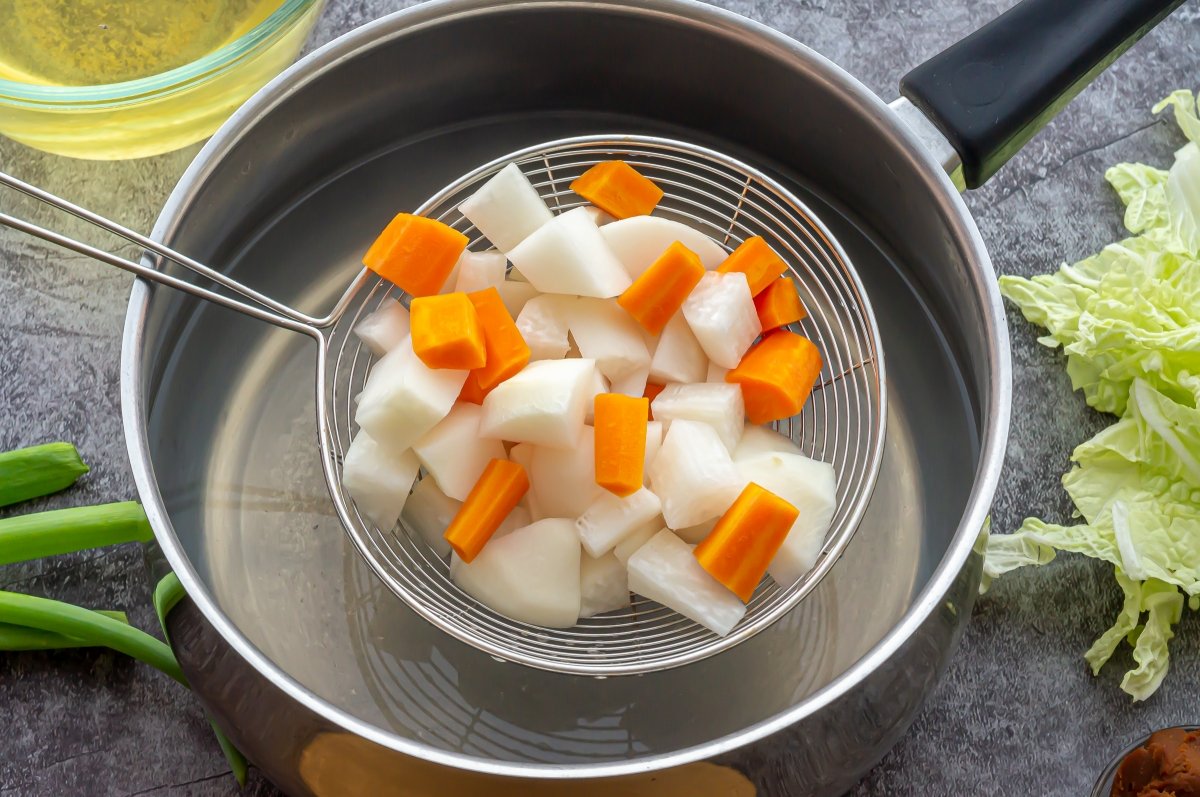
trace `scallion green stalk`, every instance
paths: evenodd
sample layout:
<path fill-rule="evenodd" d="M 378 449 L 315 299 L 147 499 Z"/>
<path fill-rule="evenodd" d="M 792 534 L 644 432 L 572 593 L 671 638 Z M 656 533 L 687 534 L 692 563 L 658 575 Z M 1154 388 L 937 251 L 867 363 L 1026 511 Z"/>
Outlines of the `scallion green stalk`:
<path fill-rule="evenodd" d="M 74 446 L 63 441 L 0 453 L 0 506 L 5 506 L 60 491 L 74 484 L 79 477 L 90 470 L 82 461 Z"/>
<path fill-rule="evenodd" d="M 51 511 L 9 518 L 0 521 L 0 565 L 133 541 L 147 542 L 154 536 L 141 505 L 136 502 L 116 503 Z"/>
<path fill-rule="evenodd" d="M 38 651 L 98 646 L 95 642 L 67 637 L 57 633 L 41 629 L 4 623 L 0 623 L 0 651 L 14 652 L 19 651 Z M 128 618 L 124 612 L 108 611 L 96 611 L 95 613 L 128 625 Z"/>

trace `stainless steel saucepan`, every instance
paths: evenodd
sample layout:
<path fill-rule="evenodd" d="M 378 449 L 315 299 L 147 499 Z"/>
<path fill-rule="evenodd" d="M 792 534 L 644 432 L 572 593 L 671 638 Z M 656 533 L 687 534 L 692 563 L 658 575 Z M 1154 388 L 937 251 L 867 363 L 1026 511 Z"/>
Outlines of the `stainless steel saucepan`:
<path fill-rule="evenodd" d="M 305 313 L 328 308 L 360 267 L 360 254 L 394 211 L 413 207 L 481 162 L 549 140 L 617 131 L 686 141 L 737 157 L 797 195 L 824 220 L 856 267 L 874 306 L 888 366 L 887 441 L 877 487 L 856 536 L 819 586 L 783 619 L 733 649 L 673 670 L 604 679 L 548 672 L 500 661 L 431 627 L 375 579 L 346 539 L 322 478 L 314 418 L 312 356 L 304 339 L 138 280 L 131 296 L 122 351 L 123 412 L 135 478 L 156 534 L 151 571 L 175 570 L 191 596 L 168 616 L 171 639 L 193 688 L 234 742 L 279 785 L 291 794 L 503 795 L 836 794 L 846 789 L 892 745 L 915 716 L 957 643 L 978 586 L 981 559 L 973 552 L 998 477 L 1008 425 L 1010 382 L 1007 335 L 988 254 L 957 190 L 981 184 L 1091 78 L 1180 0 L 1027 0 L 973 36 L 910 73 L 890 106 L 823 57 L 763 26 L 690 0 L 439 0 L 373 22 L 315 52 L 259 92 L 208 143 L 182 178 L 159 219 L 154 237 Z"/>

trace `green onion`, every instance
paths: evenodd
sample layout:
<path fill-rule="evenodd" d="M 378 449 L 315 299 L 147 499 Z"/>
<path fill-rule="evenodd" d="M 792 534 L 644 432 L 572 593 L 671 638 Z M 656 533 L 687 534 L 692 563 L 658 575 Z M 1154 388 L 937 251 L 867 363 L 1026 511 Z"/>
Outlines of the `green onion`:
<path fill-rule="evenodd" d="M 58 442 L 8 452 L 0 454 L 0 506 L 5 506 L 60 491 L 74 484 L 78 477 L 88 472 L 89 468 L 82 461 L 75 447 L 68 443 Z"/>
<path fill-rule="evenodd" d="M 169 647 L 157 639 L 118 620 L 78 606 L 53 600 L 0 590 L 0 623 L 28 627 L 50 632 L 94 646 L 108 647 L 152 666 L 186 686 L 187 682 Z"/>
<path fill-rule="evenodd" d="M 165 638 L 169 639 L 166 623 L 166 616 L 186 594 L 175 572 L 169 572 L 156 586 L 153 595 L 153 602 Z M 243 755 L 224 734 L 211 718 L 207 718 L 217 741 L 239 785 L 244 787 L 248 772 L 248 763 Z"/>
<path fill-rule="evenodd" d="M 36 651 L 97 646 L 93 642 L 67 637 L 57 633 L 29 627 L 0 623 L 0 651 Z M 128 619 L 125 613 L 113 611 L 96 611 L 96 614 L 102 615 L 128 625 Z"/>
<path fill-rule="evenodd" d="M 21 516 L 0 520 L 0 565 L 133 541 L 148 542 L 153 536 L 143 508 L 136 502 L 117 503 L 52 511 Z"/>

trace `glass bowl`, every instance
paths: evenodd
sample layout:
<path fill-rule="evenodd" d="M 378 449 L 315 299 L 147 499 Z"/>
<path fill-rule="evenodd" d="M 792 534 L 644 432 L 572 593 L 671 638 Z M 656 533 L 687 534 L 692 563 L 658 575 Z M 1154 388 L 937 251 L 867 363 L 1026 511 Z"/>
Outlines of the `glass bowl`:
<path fill-rule="evenodd" d="M 39 150 L 80 158 L 110 160 L 149 156 L 177 149 L 209 136 L 245 100 L 295 59 L 315 22 L 324 0 L 284 0 L 269 16 L 235 40 L 188 64 L 151 76 L 123 82 L 88 86 L 37 85 L 0 79 L 0 133 Z"/>
<path fill-rule="evenodd" d="M 1172 728 L 1180 728 L 1189 732 L 1194 732 L 1200 730 L 1200 726 L 1192 725 L 1175 725 L 1157 729 L 1140 737 L 1121 750 L 1109 763 L 1103 770 L 1090 793 L 1090 797 L 1111 797 L 1113 785 L 1117 771 L 1127 755 L 1146 744 L 1152 734 L 1161 730 L 1168 730 Z"/>

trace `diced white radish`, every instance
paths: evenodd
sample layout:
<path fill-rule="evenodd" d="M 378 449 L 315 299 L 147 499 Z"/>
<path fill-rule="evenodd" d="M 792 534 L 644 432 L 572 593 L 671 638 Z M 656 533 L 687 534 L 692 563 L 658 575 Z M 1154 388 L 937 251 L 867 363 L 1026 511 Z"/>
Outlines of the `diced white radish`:
<path fill-rule="evenodd" d="M 769 566 L 768 572 L 776 582 L 783 586 L 789 586 L 810 570 L 818 557 L 837 506 L 836 477 L 831 465 L 796 454 L 775 452 L 756 455 L 736 464 L 744 483 L 753 482 L 783 498 L 799 510 L 799 515 L 783 544 Z"/>
<path fill-rule="evenodd" d="M 595 206 L 587 205 L 585 208 L 588 214 L 592 219 L 595 224 L 599 227 L 616 221 L 615 217 Z"/>
<path fill-rule="evenodd" d="M 479 438 L 479 424 L 483 410 L 479 405 L 462 402 L 456 403 L 448 415 L 414 444 L 413 450 L 422 464 L 446 495 L 459 501 L 464 501 L 491 459 L 506 459 L 504 448 L 499 440 Z"/>
<path fill-rule="evenodd" d="M 504 518 L 491 539 L 494 540 L 507 535 L 517 530 L 530 525 L 533 521 L 532 515 L 528 509 L 522 506 L 518 505 Z"/>
<path fill-rule="evenodd" d="M 572 521 L 548 517 L 498 538 L 493 536 L 470 564 L 462 562 L 456 554 L 451 557 L 450 576 L 458 586 L 494 611 L 517 621 L 548 627 L 563 628 L 575 625 L 580 611 L 580 565 L 581 549 Z"/>
<path fill-rule="evenodd" d="M 730 458 L 728 450 L 714 429 L 706 423 L 681 419 L 672 422 L 659 451 L 649 469 L 650 487 L 662 501 L 664 518 L 668 527 L 675 529 L 693 526 L 723 514 L 737 497 L 744 485 L 744 481 Z"/>
<path fill-rule="evenodd" d="M 627 563 L 630 590 L 678 612 L 722 636 L 727 635 L 746 613 L 746 607 L 739 598 L 705 571 L 693 555 L 692 547 L 668 530 L 662 530 L 633 554 Z"/>
<path fill-rule="evenodd" d="M 709 361 L 682 314 L 677 312 L 667 323 L 660 335 L 652 358 L 649 375 L 652 380 L 659 384 L 704 382 Z"/>
<path fill-rule="evenodd" d="M 410 334 L 410 322 L 409 311 L 397 301 L 388 299 L 382 306 L 362 319 L 354 328 L 354 332 L 374 355 L 381 356 L 397 346 Z"/>
<path fill-rule="evenodd" d="M 601 229 L 602 234 L 623 265 L 631 279 L 636 279 L 673 243 L 678 241 L 698 255 L 706 269 L 714 269 L 726 259 L 728 252 L 708 236 L 682 223 L 655 216 L 635 216 L 604 225 Z"/>
<path fill-rule="evenodd" d="M 536 288 L 524 281 L 506 280 L 496 286 L 505 308 L 514 319 L 518 317 L 529 300 L 540 295 Z"/>
<path fill-rule="evenodd" d="M 461 507 L 462 502 L 448 497 L 439 488 L 433 478 L 425 477 L 416 484 L 404 507 L 402 515 L 403 520 L 410 530 L 417 533 L 431 548 L 440 557 L 444 559 L 451 553 L 451 547 L 443 536 L 446 529 Z"/>
<path fill-rule="evenodd" d="M 528 283 L 528 279 L 515 267 L 510 267 L 508 274 L 508 280 L 523 283 Z"/>
<path fill-rule="evenodd" d="M 576 524 L 581 542 L 590 555 L 598 557 L 604 555 L 631 533 L 659 516 L 661 509 L 661 502 L 653 492 L 644 488 L 623 499 L 603 490 L 576 520 Z"/>
<path fill-rule="evenodd" d="M 594 409 L 595 397 L 600 394 L 610 392 L 610 384 L 607 378 L 597 370 L 595 370 L 591 386 L 589 388 L 590 395 L 587 401 L 585 416 L 585 422 L 590 424 L 594 422 Z"/>
<path fill-rule="evenodd" d="M 567 320 L 571 307 L 577 300 L 573 297 L 569 297 L 555 294 L 540 294 L 529 300 L 516 318 L 516 325 L 531 351 L 531 360 L 562 359 L 568 351 L 569 345 Z"/>
<path fill-rule="evenodd" d="M 612 380 L 610 392 L 639 398 L 644 396 L 646 386 L 649 374 L 649 366 L 647 365 L 630 371 L 625 375 Z"/>
<path fill-rule="evenodd" d="M 507 265 L 507 259 L 503 253 L 496 251 L 474 252 L 468 250 L 464 252 L 460 258 L 454 291 L 469 292 L 483 290 L 489 287 L 497 287 L 504 282 Z"/>
<path fill-rule="evenodd" d="M 532 468 L 532 460 L 535 447 L 528 443 L 519 443 L 511 447 L 508 452 L 508 459 L 519 464 L 524 468 L 527 477 L 531 478 Z M 531 480 L 530 489 L 522 500 L 530 513 L 532 520 L 538 520 L 547 516 L 542 510 Z"/>
<path fill-rule="evenodd" d="M 643 545 L 651 539 L 660 531 L 666 527 L 660 515 L 644 524 L 629 534 L 619 543 L 613 549 L 612 553 L 622 564 L 626 564 L 631 556 Z"/>
<path fill-rule="evenodd" d="M 583 513 L 604 490 L 595 481 L 594 429 L 585 425 L 574 448 L 566 449 L 535 446 L 532 458 L 530 476 L 531 485 L 537 496 L 540 512 L 547 517 L 558 517 L 574 519 Z"/>
<path fill-rule="evenodd" d="M 744 404 L 740 386 L 732 384 L 700 383 L 691 384 L 668 384 L 652 402 L 651 411 L 654 418 L 663 423 L 668 432 L 674 420 L 685 419 L 707 423 L 716 431 L 728 450 L 732 452 L 741 436 L 745 422 Z"/>
<path fill-rule="evenodd" d="M 743 355 L 761 332 L 761 328 L 745 274 L 738 272 L 724 273 L 710 272 L 704 275 L 683 304 L 682 312 L 698 342 L 711 361 L 721 367 L 730 369 L 737 366 Z"/>
<path fill-rule="evenodd" d="M 480 435 L 484 437 L 569 449 L 576 445 L 584 427 L 584 418 L 596 363 L 590 359 L 536 361 L 528 364 L 523 370 L 494 388 L 484 399 Z"/>
<path fill-rule="evenodd" d="M 627 572 L 625 566 L 610 553 L 600 558 L 591 557 L 585 553 L 581 557 L 581 601 L 579 618 L 582 619 L 627 607 L 630 603 Z"/>
<path fill-rule="evenodd" d="M 597 368 L 611 381 L 618 379 L 640 369 L 648 369 L 650 356 L 636 321 L 614 301 L 590 298 L 578 299 L 571 305 L 567 321 L 571 336 L 577 344 L 582 357 L 596 360 Z"/>
<path fill-rule="evenodd" d="M 585 208 L 580 207 L 559 215 L 541 227 L 508 253 L 510 259 L 532 285 L 542 292 L 604 298 L 615 297 L 631 285 L 631 280 L 619 261 L 609 248 L 595 223 Z"/>
<path fill-rule="evenodd" d="M 767 427 L 754 424 L 746 423 L 743 430 L 742 436 L 733 452 L 733 458 L 735 462 L 740 462 L 760 454 L 771 453 L 781 453 L 802 454 L 800 448 L 789 438 Z"/>
<path fill-rule="evenodd" d="M 413 352 L 410 339 L 406 339 L 377 362 L 369 375 L 356 409 L 355 420 L 360 427 L 382 444 L 396 451 L 407 449 L 448 414 L 460 392 L 469 371 L 446 369 L 429 369 Z"/>
<path fill-rule="evenodd" d="M 712 383 L 725 383 L 725 377 L 730 369 L 722 367 L 710 361 L 707 366 L 705 381 Z"/>
<path fill-rule="evenodd" d="M 461 255 L 455 263 L 443 284 L 439 290 L 439 294 L 444 294 L 454 292 L 457 284 L 459 273 L 462 261 Z"/>
<path fill-rule="evenodd" d="M 647 423 L 646 443 L 644 465 L 644 469 L 647 473 L 650 466 L 653 462 L 661 447 L 664 433 L 663 424 L 658 421 L 651 421 Z"/>
<path fill-rule="evenodd" d="M 342 479 L 344 486 L 350 493 L 358 510 L 373 524 L 386 531 L 394 527 L 403 509 L 419 468 L 419 463 L 411 450 L 402 450 L 398 453 L 380 444 L 361 430 L 353 439 L 344 459 Z"/>
<path fill-rule="evenodd" d="M 538 229 L 553 219 L 553 215 L 535 189 L 516 164 L 512 163 L 502 169 L 459 206 L 459 211 L 502 252 L 509 252 Z"/>
<path fill-rule="evenodd" d="M 703 540 L 712 530 L 719 518 L 714 518 L 699 524 L 685 528 L 676 530 L 676 535 L 689 544 L 697 544 Z"/>

